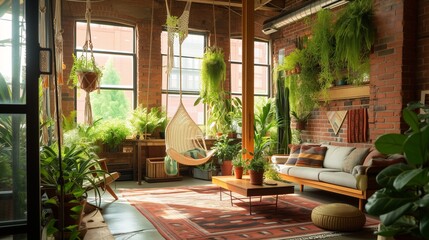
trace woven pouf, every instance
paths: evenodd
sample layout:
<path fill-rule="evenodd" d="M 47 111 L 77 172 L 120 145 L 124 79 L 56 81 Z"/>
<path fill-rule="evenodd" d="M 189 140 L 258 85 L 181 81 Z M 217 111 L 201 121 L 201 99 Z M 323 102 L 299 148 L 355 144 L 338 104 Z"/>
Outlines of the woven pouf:
<path fill-rule="evenodd" d="M 358 208 L 347 204 L 339 203 L 333 203 L 331 204 L 324 204 L 316 207 L 312 210 L 311 217 L 313 223 L 317 226 L 324 229 L 334 231 L 356 231 L 362 228 L 366 221 L 365 214 L 361 212 Z"/>

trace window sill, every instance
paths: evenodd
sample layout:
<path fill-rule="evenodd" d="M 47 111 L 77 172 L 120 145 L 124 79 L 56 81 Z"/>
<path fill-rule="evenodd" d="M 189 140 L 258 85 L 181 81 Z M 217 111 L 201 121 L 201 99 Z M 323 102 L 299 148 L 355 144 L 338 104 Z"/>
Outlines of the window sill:
<path fill-rule="evenodd" d="M 337 100 L 341 100 L 352 99 L 369 97 L 370 95 L 370 87 L 368 83 L 367 85 L 357 86 L 350 85 L 342 86 L 336 86 L 329 89 L 327 95 L 327 101 Z"/>

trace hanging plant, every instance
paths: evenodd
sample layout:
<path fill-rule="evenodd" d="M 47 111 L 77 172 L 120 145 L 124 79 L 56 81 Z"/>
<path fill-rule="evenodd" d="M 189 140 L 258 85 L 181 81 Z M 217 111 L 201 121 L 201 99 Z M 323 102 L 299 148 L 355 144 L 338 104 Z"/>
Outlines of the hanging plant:
<path fill-rule="evenodd" d="M 73 65 L 70 72 L 70 77 L 69 81 L 71 80 L 73 86 L 80 86 L 84 91 L 91 92 L 99 88 L 99 82 L 102 76 L 102 72 L 100 68 L 95 64 L 95 60 L 92 58 L 89 59 L 83 55 L 78 58 L 73 54 Z"/>
<path fill-rule="evenodd" d="M 373 17 L 373 13 L 372 0 L 356 0 L 349 3 L 347 7 L 338 18 L 335 25 L 336 55 L 339 60 L 345 62 L 348 68 L 354 71 L 358 71 L 361 67 L 361 64 L 366 62 L 369 57 L 370 51 L 375 39 L 375 30 L 372 19 Z"/>
<path fill-rule="evenodd" d="M 332 27 L 333 24 L 331 11 L 325 9 L 318 12 L 317 19 L 315 23 L 312 27 L 312 37 L 308 44 L 308 49 L 313 55 L 315 59 L 320 67 L 320 71 L 317 78 L 319 82 L 322 93 L 326 93 L 326 91 L 332 84 L 335 78 L 335 74 L 338 70 L 336 69 L 337 65 L 334 58 L 335 52 L 335 40 Z"/>
<path fill-rule="evenodd" d="M 204 54 L 202 61 L 201 75 L 202 85 L 200 96 L 204 99 L 210 102 L 212 100 L 217 98 L 223 90 L 223 83 L 226 78 L 226 65 L 224 59 L 224 54 L 221 48 L 213 47 L 209 47 Z"/>

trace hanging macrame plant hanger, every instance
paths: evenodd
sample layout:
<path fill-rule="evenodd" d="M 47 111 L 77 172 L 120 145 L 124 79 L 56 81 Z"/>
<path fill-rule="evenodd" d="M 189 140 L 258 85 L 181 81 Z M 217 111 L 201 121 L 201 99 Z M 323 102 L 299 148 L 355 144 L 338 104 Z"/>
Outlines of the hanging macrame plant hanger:
<path fill-rule="evenodd" d="M 165 165 L 165 170 L 168 175 L 173 175 L 177 174 L 177 162 L 184 165 L 195 166 L 206 163 L 213 155 L 215 151 L 213 150 L 208 151 L 205 142 L 203 133 L 199 126 L 194 122 L 184 107 L 182 100 L 182 67 L 181 56 L 182 58 L 181 46 L 188 33 L 188 26 L 191 1 L 187 1 L 184 12 L 182 14 L 179 18 L 171 17 L 169 10 L 167 0 L 165 0 L 168 17 L 167 23 L 168 39 L 168 57 L 167 76 L 169 75 L 173 66 L 174 50 L 173 52 L 174 37 L 177 33 L 179 36 L 179 65 L 180 101 L 179 106 L 175 114 L 169 122 L 166 128 L 165 135 L 166 152 L 169 157 L 166 157 L 164 167 Z M 194 158 L 183 153 L 196 149 L 204 151 L 204 157 L 198 158 Z M 173 25 L 169 23 L 176 23 Z"/>
<path fill-rule="evenodd" d="M 79 82 L 80 86 L 86 93 L 85 101 L 84 120 L 85 124 L 91 125 L 93 123 L 92 110 L 90 98 L 90 92 L 100 88 L 99 87 L 100 82 L 99 77 L 100 77 L 96 71 L 89 72 L 84 72 L 78 73 Z M 93 52 L 93 45 L 91 35 L 91 30 L 90 26 L 91 22 L 91 0 L 86 0 L 86 11 L 85 15 L 86 21 L 86 38 L 85 42 L 83 46 L 83 52 L 81 58 L 86 58 L 87 67 L 93 67 L 95 71 L 96 65 L 95 60 Z"/>

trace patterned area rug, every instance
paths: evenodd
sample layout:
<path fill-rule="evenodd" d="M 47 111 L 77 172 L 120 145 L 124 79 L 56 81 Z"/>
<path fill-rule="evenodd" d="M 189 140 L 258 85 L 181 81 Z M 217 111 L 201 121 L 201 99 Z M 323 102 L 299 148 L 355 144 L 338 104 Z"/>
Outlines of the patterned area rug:
<path fill-rule="evenodd" d="M 213 185 L 199 186 L 153 189 L 121 189 L 122 196 L 132 204 L 155 226 L 162 236 L 168 239 L 320 239 L 349 234 L 323 230 L 313 225 L 311 221 L 311 209 L 321 204 L 293 194 L 279 196 L 277 212 L 274 206 L 261 206 L 267 202 L 274 203 L 275 199 L 271 197 L 264 197 L 260 203 L 258 198 L 252 198 L 252 203 L 261 204 L 252 208 L 252 215 L 249 214 L 248 203 L 237 201 L 232 207 L 229 196 L 223 194 L 222 202 L 219 197 L 219 188 Z M 378 223 L 377 220 L 367 217 L 366 225 L 362 231 L 372 231 Z"/>

